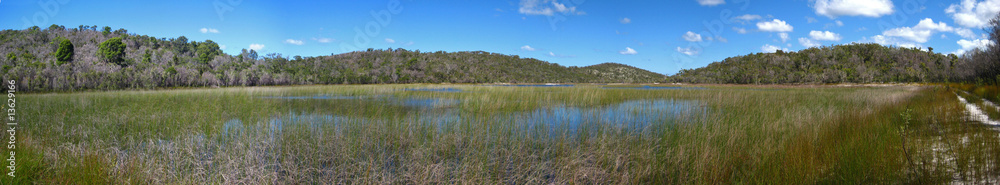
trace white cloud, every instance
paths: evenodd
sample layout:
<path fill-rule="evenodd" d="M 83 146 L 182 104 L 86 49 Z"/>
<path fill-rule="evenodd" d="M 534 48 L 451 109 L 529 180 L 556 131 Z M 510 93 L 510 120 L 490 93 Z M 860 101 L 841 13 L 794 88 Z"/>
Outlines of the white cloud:
<path fill-rule="evenodd" d="M 265 48 L 265 45 L 263 44 L 258 44 L 254 43 L 249 45 L 249 49 L 259 51 Z"/>
<path fill-rule="evenodd" d="M 404 44 L 406 46 L 410 46 L 416 43 L 412 42 L 414 41 L 410 41 Z"/>
<path fill-rule="evenodd" d="M 555 57 L 556 56 L 553 52 L 549 52 L 548 55 L 551 56 Z"/>
<path fill-rule="evenodd" d="M 528 51 L 536 51 L 536 49 L 528 45 L 523 45 L 525 46 L 520 47 L 521 50 Z"/>
<path fill-rule="evenodd" d="M 921 47 L 921 45 L 916 43 L 905 41 L 899 41 L 901 40 L 894 38 L 896 37 L 889 37 L 882 35 L 877 35 L 870 38 L 862 38 L 862 40 L 858 42 L 861 43 L 875 43 L 886 46 L 893 46 L 902 47 L 906 48 Z"/>
<path fill-rule="evenodd" d="M 961 46 L 961 49 L 960 49 L 953 53 L 960 55 L 977 48 L 981 49 L 985 49 L 990 45 L 995 44 L 993 41 L 985 39 L 978 39 L 970 41 L 968 40 L 962 39 L 956 42 Z"/>
<path fill-rule="evenodd" d="M 620 54 L 625 55 L 636 55 L 637 53 L 637 51 L 629 47 L 626 47 L 626 49 L 619 52 Z"/>
<path fill-rule="evenodd" d="M 836 20 L 835 23 L 837 26 L 843 26 L 844 24 L 842 21 L 838 20 Z"/>
<path fill-rule="evenodd" d="M 778 34 L 780 38 L 783 43 L 788 41 L 786 40 L 789 40 L 789 36 L 788 33 L 787 33 L 781 32 L 783 33 L 778 33 Z"/>
<path fill-rule="evenodd" d="M 879 17 L 893 13 L 893 4 L 891 0 L 816 0 L 813 7 L 815 10 L 816 14 L 825 16 L 832 19 L 838 16 L 856 16 Z"/>
<path fill-rule="evenodd" d="M 821 46 L 821 44 L 815 41 L 811 40 L 807 38 L 799 38 L 798 40 L 801 45 L 807 48 L 816 47 Z"/>
<path fill-rule="evenodd" d="M 793 27 L 789 25 L 784 21 L 778 19 L 774 19 L 771 21 L 760 22 L 756 24 L 759 30 L 763 31 L 776 32 L 789 32 L 793 30 Z"/>
<path fill-rule="evenodd" d="M 629 18 L 624 18 L 620 20 L 620 23 L 624 24 L 628 24 L 631 23 L 631 19 Z"/>
<path fill-rule="evenodd" d="M 744 28 L 737 27 L 733 27 L 733 30 L 740 34 L 746 34 L 747 32 L 748 31 Z"/>
<path fill-rule="evenodd" d="M 302 45 L 305 43 L 301 40 L 287 39 L 284 41 L 284 43 L 296 45 Z"/>
<path fill-rule="evenodd" d="M 965 28 L 956 28 L 955 31 L 956 34 L 962 37 L 972 39 L 976 38 L 977 36 L 972 30 Z"/>
<path fill-rule="evenodd" d="M 763 18 L 759 15 L 749 14 L 746 14 L 738 16 L 731 18 L 734 20 L 740 22 L 747 22 L 761 19 Z"/>
<path fill-rule="evenodd" d="M 982 28 L 988 26 L 988 21 L 996 16 L 1000 10 L 1000 0 L 986 0 L 979 2 L 976 0 L 964 0 L 959 4 L 952 4 L 944 11 L 953 18 L 956 24 L 966 27 L 975 28 Z"/>
<path fill-rule="evenodd" d="M 694 33 L 690 31 L 688 31 L 682 36 L 684 40 L 691 42 L 701 42 L 702 40 L 702 36 L 699 34 Z"/>
<path fill-rule="evenodd" d="M 393 39 L 389 38 L 385 38 L 384 41 L 387 43 L 395 43 L 397 42 Z"/>
<path fill-rule="evenodd" d="M 808 17 L 808 16 L 806 17 L 807 23 L 811 23 L 818 22 L 818 20 L 812 17 Z"/>
<path fill-rule="evenodd" d="M 722 4 L 725 4 L 725 1 L 723 0 L 697 0 L 698 3 L 703 6 L 714 6 Z"/>
<path fill-rule="evenodd" d="M 686 55 L 692 56 L 694 55 L 698 55 L 700 52 L 697 50 L 691 47 L 686 48 L 678 47 L 677 47 L 676 51 Z"/>
<path fill-rule="evenodd" d="M 228 48 L 227 47 L 226 45 L 220 45 L 219 48 L 224 50 Z"/>
<path fill-rule="evenodd" d="M 559 3 L 555 0 L 521 0 L 519 8 L 519 13 L 527 15 L 540 15 L 551 16 L 555 13 L 562 13 L 568 15 L 582 15 L 586 12 L 577 11 L 577 7 L 573 6 L 568 6 L 564 4 Z"/>
<path fill-rule="evenodd" d="M 320 43 L 329 43 L 335 41 L 335 39 L 329 38 L 325 38 L 319 37 L 321 38 L 312 38 L 312 40 L 314 40 Z"/>
<path fill-rule="evenodd" d="M 765 45 L 761 47 L 761 51 L 765 53 L 774 53 L 778 50 L 786 51 L 790 51 L 786 48 L 780 48 L 779 46 L 775 46 L 767 44 L 765 44 Z"/>
<path fill-rule="evenodd" d="M 919 43 L 923 43 L 928 41 L 930 36 L 938 31 L 943 32 L 950 32 L 955 29 L 942 22 L 936 23 L 930 18 L 925 18 L 919 22 L 917 26 L 911 27 L 904 27 L 896 28 L 884 31 L 882 35 L 894 37 L 898 37 L 913 41 Z"/>
<path fill-rule="evenodd" d="M 199 31 L 202 33 L 219 33 L 219 30 L 212 28 L 201 28 Z"/>
<path fill-rule="evenodd" d="M 841 40 L 842 37 L 839 34 L 828 31 L 821 31 L 811 30 L 809 34 L 812 39 L 815 40 L 837 41 Z"/>

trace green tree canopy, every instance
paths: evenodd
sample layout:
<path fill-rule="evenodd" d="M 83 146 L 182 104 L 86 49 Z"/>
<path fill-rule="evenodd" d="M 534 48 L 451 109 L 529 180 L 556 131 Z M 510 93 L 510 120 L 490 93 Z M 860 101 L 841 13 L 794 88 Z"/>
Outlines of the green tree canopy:
<path fill-rule="evenodd" d="M 105 62 L 113 63 L 118 65 L 124 67 L 128 65 L 124 60 L 124 56 L 126 47 L 126 45 L 122 42 L 120 37 L 116 37 L 106 40 L 108 41 L 103 42 L 99 45 L 98 56 L 103 58 Z"/>
<path fill-rule="evenodd" d="M 74 46 L 69 39 L 63 39 L 60 43 L 56 53 L 57 61 L 57 65 L 61 65 L 69 62 L 72 61 L 74 54 Z"/>
<path fill-rule="evenodd" d="M 106 36 L 107 35 L 111 33 L 111 27 L 107 26 L 105 26 L 104 28 L 103 26 L 102 33 L 102 34 Z"/>
<path fill-rule="evenodd" d="M 207 42 L 198 43 L 196 50 L 196 55 L 198 58 L 199 62 L 206 64 L 210 62 L 214 57 L 219 55 L 221 52 L 218 44 L 210 40 L 205 41 Z"/>

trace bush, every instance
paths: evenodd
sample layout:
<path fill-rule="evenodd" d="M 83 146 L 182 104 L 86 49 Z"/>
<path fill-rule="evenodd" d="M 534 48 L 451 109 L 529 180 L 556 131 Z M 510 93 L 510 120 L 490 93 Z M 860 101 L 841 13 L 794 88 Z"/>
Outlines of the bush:
<path fill-rule="evenodd" d="M 58 48 L 56 52 L 57 61 L 56 65 L 62 65 L 71 61 L 72 61 L 74 54 L 74 46 L 69 39 L 65 39 L 60 42 L 60 43 Z"/>
<path fill-rule="evenodd" d="M 128 64 L 124 61 L 124 57 L 126 46 L 122 41 L 120 37 L 117 37 L 106 40 L 108 41 L 103 42 L 99 45 L 98 56 L 103 58 L 107 62 L 116 64 L 122 67 L 126 67 Z"/>

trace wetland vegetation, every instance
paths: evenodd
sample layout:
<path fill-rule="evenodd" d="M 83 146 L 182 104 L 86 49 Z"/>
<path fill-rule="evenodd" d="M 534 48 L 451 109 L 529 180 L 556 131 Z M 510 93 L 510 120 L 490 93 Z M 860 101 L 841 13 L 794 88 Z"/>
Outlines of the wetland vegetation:
<path fill-rule="evenodd" d="M 23 155 L 28 159 L 18 180 L 57 184 L 83 182 L 120 184 L 281 183 L 471 183 L 478 184 L 619 183 L 748 184 L 769 183 L 794 184 L 847 184 L 897 182 L 928 183 L 964 182 L 995 183 L 999 174 L 1000 148 L 995 126 L 970 123 L 959 97 L 981 102 L 987 101 L 957 88 L 938 86 L 839 87 L 835 86 L 612 86 L 582 85 L 568 86 L 412 85 L 356 85 L 229 88 L 34 94 L 20 96 L 26 121 L 39 124 L 23 124 Z"/>

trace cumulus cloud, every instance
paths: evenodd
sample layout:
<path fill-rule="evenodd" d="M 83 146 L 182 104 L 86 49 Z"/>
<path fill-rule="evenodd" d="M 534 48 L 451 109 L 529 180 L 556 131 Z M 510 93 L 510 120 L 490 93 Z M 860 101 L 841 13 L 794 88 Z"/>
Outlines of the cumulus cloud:
<path fill-rule="evenodd" d="M 520 47 L 521 50 L 528 51 L 536 51 L 536 49 L 528 45 L 523 45 L 525 46 Z"/>
<path fill-rule="evenodd" d="M 699 34 L 694 33 L 690 31 L 688 31 L 682 36 L 684 40 L 691 42 L 701 42 L 702 40 L 702 36 Z"/>
<path fill-rule="evenodd" d="M 778 19 L 774 19 L 771 21 L 759 22 L 755 25 L 757 26 L 759 30 L 763 31 L 774 32 L 788 32 L 793 31 L 793 27 L 784 21 Z"/>
<path fill-rule="evenodd" d="M 838 20 L 836 20 L 835 23 L 837 26 L 843 26 L 844 24 L 842 21 Z"/>
<path fill-rule="evenodd" d="M 305 43 L 301 40 L 287 39 L 284 41 L 284 43 L 296 45 L 302 45 Z"/>
<path fill-rule="evenodd" d="M 925 18 L 919 22 L 917 26 L 911 27 L 904 27 L 896 28 L 884 31 L 883 35 L 887 36 L 903 38 L 909 40 L 919 43 L 924 43 L 928 41 L 931 35 L 932 35 L 936 32 L 950 32 L 955 29 L 942 22 L 935 23 L 931 18 Z"/>
<path fill-rule="evenodd" d="M 964 0 L 959 4 L 952 4 L 944 11 L 953 18 L 956 24 L 966 27 L 975 28 L 982 28 L 988 26 L 988 21 L 996 16 L 1000 10 L 1000 0 L 985 0 L 980 2 L 976 0 Z"/>
<path fill-rule="evenodd" d="M 815 41 L 811 40 L 807 38 L 799 38 L 798 40 L 801 45 L 807 48 L 809 48 L 821 46 L 821 44 Z"/>
<path fill-rule="evenodd" d="M 227 47 L 226 45 L 220 45 L 219 48 L 224 50 L 228 48 Z"/>
<path fill-rule="evenodd" d="M 199 31 L 202 33 L 219 33 L 219 30 L 212 28 L 201 28 Z"/>
<path fill-rule="evenodd" d="M 621 54 L 624 55 L 636 55 L 637 53 L 637 51 L 629 47 L 626 47 L 626 49 L 618 52 Z"/>
<path fill-rule="evenodd" d="M 631 23 L 631 19 L 629 18 L 624 18 L 620 20 L 620 23 L 624 24 L 628 24 Z"/>
<path fill-rule="evenodd" d="M 519 8 L 519 13 L 527 15 L 540 15 L 551 16 L 555 13 L 562 13 L 568 15 L 582 15 L 586 12 L 577 11 L 577 7 L 573 6 L 569 6 L 560 3 L 555 0 L 521 0 Z"/>
<path fill-rule="evenodd" d="M 984 39 L 968 40 L 962 39 L 956 42 L 961 46 L 961 49 L 959 49 L 955 52 L 953 52 L 957 55 L 961 55 L 965 53 L 974 49 L 985 49 L 990 45 L 995 44 L 997 44 L 990 40 Z"/>
<path fill-rule="evenodd" d="M 783 43 L 788 41 L 786 40 L 789 40 L 789 36 L 788 33 L 787 33 L 781 32 L 783 33 L 778 33 L 778 34 L 780 38 Z"/>
<path fill-rule="evenodd" d="M 786 48 L 781 48 L 778 46 L 771 45 L 767 44 L 765 44 L 765 45 L 761 47 L 761 51 L 765 53 L 774 53 L 778 50 L 786 51 L 790 51 Z"/>
<path fill-rule="evenodd" d="M 858 43 L 874 43 L 886 46 L 894 46 L 908 48 L 921 47 L 921 45 L 919 44 L 908 41 L 901 41 L 901 40 L 894 37 L 889 37 L 882 35 L 875 35 L 877 36 L 873 36 L 870 38 L 864 38 Z"/>
<path fill-rule="evenodd" d="M 389 38 L 385 38 L 384 41 L 387 43 L 395 43 L 397 42 L 393 39 Z"/>
<path fill-rule="evenodd" d="M 815 10 L 816 14 L 825 16 L 832 19 L 841 16 L 855 16 L 876 17 L 880 17 L 884 15 L 888 15 L 893 13 L 893 4 L 891 0 L 816 0 L 813 6 Z"/>
<path fill-rule="evenodd" d="M 686 55 L 692 56 L 697 55 L 701 52 L 696 49 L 691 47 L 686 48 L 678 47 L 677 46 L 676 51 Z"/>
<path fill-rule="evenodd" d="M 260 44 L 252 43 L 254 44 L 250 44 L 248 48 L 252 50 L 256 50 L 259 51 L 265 48 L 265 45 L 264 44 Z"/>
<path fill-rule="evenodd" d="M 700 5 L 705 6 L 714 6 L 718 5 L 725 4 L 725 1 L 723 0 L 696 0 Z"/>
<path fill-rule="evenodd" d="M 828 31 L 819 31 L 813 30 L 809 32 L 809 36 L 814 40 L 839 41 L 842 37 L 839 34 Z"/>
<path fill-rule="evenodd" d="M 965 28 L 956 28 L 955 31 L 956 34 L 962 37 L 972 39 L 976 38 L 977 36 L 972 30 Z"/>

